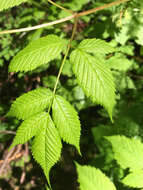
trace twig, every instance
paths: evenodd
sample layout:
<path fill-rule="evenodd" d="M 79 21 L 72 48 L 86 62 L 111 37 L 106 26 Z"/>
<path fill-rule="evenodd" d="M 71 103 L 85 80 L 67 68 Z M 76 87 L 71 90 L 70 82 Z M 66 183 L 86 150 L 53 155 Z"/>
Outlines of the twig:
<path fill-rule="evenodd" d="M 0 134 L 14 134 L 15 136 L 16 132 L 12 131 L 9 131 L 7 130 L 5 131 L 0 131 Z"/>
<path fill-rule="evenodd" d="M 23 32 L 30 31 L 42 28 L 54 25 L 65 22 L 74 18 L 76 16 L 74 15 L 70 15 L 72 16 L 65 17 L 65 18 L 54 21 L 47 23 L 38 25 L 31 27 L 22 28 L 18 29 L 8 30 L 0 32 L 0 34 L 8 34 L 12 33 Z"/>
<path fill-rule="evenodd" d="M 47 1 L 59 8 L 69 13 L 73 14 L 73 11 L 65 8 L 66 7 L 64 7 L 60 5 L 59 5 L 51 0 L 49 0 Z"/>
<path fill-rule="evenodd" d="M 70 49 L 71 48 L 71 44 L 74 38 L 74 37 L 77 27 L 78 18 L 76 17 L 75 16 L 75 20 L 73 29 L 71 37 L 68 44 L 66 52 L 60 67 L 56 81 L 53 92 L 53 97 L 50 103 L 49 109 L 48 110 L 48 114 L 50 111 L 52 106 L 56 91 L 59 80 L 64 66 L 66 60 Z"/>
<path fill-rule="evenodd" d="M 29 153 L 28 142 L 25 144 L 25 154 L 27 157 Z"/>
<path fill-rule="evenodd" d="M 142 80 L 143 80 L 143 76 L 130 73 L 128 73 L 128 75 L 134 78 L 136 78 Z"/>
<path fill-rule="evenodd" d="M 78 14 L 78 17 L 85 16 L 96 12 L 110 7 L 121 4 L 122 3 L 124 3 L 132 0 L 119 0 L 112 2 L 113 3 L 106 4 L 102 6 L 95 8 L 82 12 Z"/>
<path fill-rule="evenodd" d="M 20 184 L 23 184 L 25 180 L 26 174 L 25 166 L 24 168 L 20 179 Z"/>
<path fill-rule="evenodd" d="M 8 159 L 8 163 L 10 163 L 10 162 L 15 160 L 18 159 L 23 156 L 23 152 L 22 152 L 20 153 L 19 153 L 13 156 Z M 0 164 L 2 164 L 4 161 L 5 160 L 0 160 Z"/>
<path fill-rule="evenodd" d="M 8 158 L 7 163 L 9 163 L 14 160 L 19 158 L 23 155 L 23 151 L 22 153 L 21 150 L 22 145 L 20 145 L 22 144 L 18 145 L 16 151 L 12 152 L 15 154 L 11 154 Z M 0 164 L 3 164 L 5 162 L 5 158 L 4 160 L 0 160 Z M 15 150 L 15 149 L 14 148 L 14 150 Z"/>
<path fill-rule="evenodd" d="M 23 32 L 30 31 L 42 28 L 54 25 L 65 22 L 71 20 L 76 17 L 78 18 L 84 16 L 91 14 L 104 9 L 117 5 L 122 4 L 120 3 L 124 3 L 128 1 L 132 1 L 130 0 L 117 0 L 117 1 L 107 4 L 104 5 L 93 9 L 87 10 L 89 11 L 84 11 L 79 13 L 75 13 L 70 16 L 64 18 L 51 22 L 39 25 L 38 25 L 31 27 L 16 29 L 9 30 L 3 31 L 0 32 L 0 34 L 8 34 L 12 33 Z"/>
<path fill-rule="evenodd" d="M 21 154 L 22 144 L 19 144 L 16 148 L 16 150 L 13 155 L 12 158 L 17 159 L 17 156 L 20 157 L 17 155 L 20 155 Z"/>
<path fill-rule="evenodd" d="M 11 149 L 8 153 L 3 163 L 0 168 L 0 177 L 2 175 L 3 171 L 5 168 L 7 164 L 9 159 L 13 153 L 15 149 L 15 147 Z"/>
<path fill-rule="evenodd" d="M 26 168 L 25 164 L 26 164 L 29 151 L 28 147 L 28 143 L 25 144 L 24 158 L 25 156 L 24 161 L 24 163 L 25 161 L 23 170 L 20 180 L 20 184 L 23 184 L 25 180 L 26 174 Z"/>

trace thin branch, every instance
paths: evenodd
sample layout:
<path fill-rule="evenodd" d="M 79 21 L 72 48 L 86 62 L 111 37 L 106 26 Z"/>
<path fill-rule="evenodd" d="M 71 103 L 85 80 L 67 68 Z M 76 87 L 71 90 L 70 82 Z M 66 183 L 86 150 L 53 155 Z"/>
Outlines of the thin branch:
<path fill-rule="evenodd" d="M 72 15 L 67 17 L 65 17 L 65 18 L 54 21 L 48 23 L 37 25 L 36 26 L 23 28 L 10 30 L 0 32 L 0 34 L 8 34 L 12 33 L 23 32 L 30 31 L 42 28 L 54 25 L 65 22 L 69 20 L 72 20 L 75 16 L 75 14 Z"/>
<path fill-rule="evenodd" d="M 31 27 L 17 29 L 2 31 L 1 30 L 0 34 L 8 34 L 12 33 L 23 32 L 30 31 L 42 28 L 54 25 L 65 22 L 71 20 L 76 17 L 78 18 L 83 16 L 91 14 L 104 9 L 117 5 L 122 4 L 120 3 L 124 3 L 128 1 L 132 1 L 130 0 L 117 0 L 117 1 L 107 4 L 104 5 L 93 9 L 91 9 L 87 11 L 82 12 L 73 14 L 72 15 L 58 20 L 51 22 L 39 25 L 38 25 Z"/>
<path fill-rule="evenodd" d="M 71 14 L 73 14 L 73 11 L 65 8 L 65 7 L 59 5 L 51 0 L 49 0 L 47 1 L 59 8 Z"/>
<path fill-rule="evenodd" d="M 12 155 L 8 160 L 8 163 L 10 163 L 10 162 L 20 158 L 23 156 L 23 152 L 21 152 L 15 155 L 15 153 L 13 157 Z M 5 160 L 0 160 L 0 165 L 4 163 Z"/>
<path fill-rule="evenodd" d="M 14 134 L 15 136 L 16 132 L 12 131 L 4 130 L 6 131 L 0 131 L 0 134 Z"/>
<path fill-rule="evenodd" d="M 142 80 L 143 80 L 143 76 L 130 73 L 128 73 L 129 76 L 135 78 Z"/>
<path fill-rule="evenodd" d="M 7 164 L 16 159 L 18 159 L 23 156 L 23 152 L 21 151 L 22 145 L 23 144 L 19 144 L 18 146 L 11 149 L 7 154 L 4 160 L 0 160 L 0 166 L 1 164 L 0 169 L 0 173 L 1 171 L 1 167 L 2 169 L 2 170 L 6 167 L 5 163 L 6 161 L 6 165 Z M 12 152 L 10 155 L 9 153 L 12 151 Z"/>
<path fill-rule="evenodd" d="M 110 7 L 121 4 L 122 3 L 124 3 L 132 0 L 117 0 L 117 1 L 107 4 L 104 5 L 99 7 L 95 8 L 82 12 L 79 13 L 78 16 L 79 17 L 88 15 L 96 12 Z"/>
<path fill-rule="evenodd" d="M 28 145 L 28 143 L 25 144 L 24 158 L 24 165 L 22 174 L 20 180 L 20 184 L 23 184 L 25 180 L 26 176 L 26 164 L 29 152 Z"/>
<path fill-rule="evenodd" d="M 0 177 L 2 175 L 3 171 L 5 168 L 7 164 L 9 159 L 13 153 L 15 149 L 15 147 L 9 151 L 3 163 L 0 168 Z"/>
<path fill-rule="evenodd" d="M 53 102 L 56 92 L 57 87 L 61 74 L 66 60 L 70 49 L 71 48 L 71 44 L 74 38 L 74 36 L 76 32 L 77 27 L 78 17 L 75 17 L 75 20 L 73 29 L 71 37 L 68 44 L 67 49 L 62 62 L 60 67 L 56 81 L 53 92 L 53 97 L 50 103 L 49 109 L 48 110 L 48 114 L 50 112 Z"/>
<path fill-rule="evenodd" d="M 65 62 L 68 55 L 69 51 L 71 47 L 71 44 L 74 38 L 75 33 L 77 28 L 77 23 L 78 19 L 79 18 L 75 17 L 75 21 L 72 33 L 72 35 L 68 44 L 68 45 L 64 58 L 59 71 L 56 83 L 54 89 L 54 94 L 55 94 L 57 87 L 60 76 Z"/>

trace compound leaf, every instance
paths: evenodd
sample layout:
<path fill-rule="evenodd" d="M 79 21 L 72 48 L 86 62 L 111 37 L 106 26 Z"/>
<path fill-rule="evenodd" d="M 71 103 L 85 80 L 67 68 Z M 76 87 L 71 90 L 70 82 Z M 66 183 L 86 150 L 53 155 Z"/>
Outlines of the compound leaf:
<path fill-rule="evenodd" d="M 45 64 L 54 59 L 58 57 L 62 51 L 65 46 L 65 41 L 59 38 L 58 36 L 54 35 L 48 35 L 48 36 L 40 38 L 39 39 L 32 42 L 25 48 L 16 55 L 12 60 L 9 66 L 9 71 L 12 72 L 24 71 L 24 72 L 33 70 L 34 69 L 42 65 L 43 64 Z"/>
<path fill-rule="evenodd" d="M 18 5 L 27 1 L 29 0 L 0 0 L 0 11 L 2 11 L 2 10 L 10 8 Z"/>
<path fill-rule="evenodd" d="M 134 172 L 127 175 L 122 181 L 122 183 L 123 183 L 128 186 L 135 188 L 143 188 L 143 170 L 139 170 L 141 171 L 134 171 Z"/>
<path fill-rule="evenodd" d="M 39 131 L 39 128 L 42 128 L 47 119 L 47 114 L 48 113 L 45 112 L 35 115 L 28 119 L 22 122 L 22 123 L 18 128 L 16 134 L 16 135 L 11 146 L 12 147 L 13 147 L 18 144 L 23 144 L 29 140 L 36 135 L 38 129 Z"/>
<path fill-rule="evenodd" d="M 106 108 L 111 118 L 112 118 L 112 111 L 115 104 L 115 87 L 113 77 L 111 72 L 101 60 L 90 55 L 78 49 L 73 51 L 70 57 L 71 62 L 73 65 L 73 69 L 74 73 L 76 76 L 79 84 L 83 89 L 85 93 L 88 97 L 91 97 L 92 101 L 102 105 Z"/>
<path fill-rule="evenodd" d="M 98 54 L 96 53 L 105 54 L 111 53 L 115 51 L 115 48 L 111 47 L 106 41 L 99 39 L 94 38 L 92 39 L 86 39 L 81 42 L 78 47 L 78 49 L 79 49 L 85 52 L 89 53 L 93 53 Z"/>
<path fill-rule="evenodd" d="M 36 89 L 24 94 L 16 99 L 12 105 L 9 112 L 8 112 L 7 116 L 14 116 L 18 118 L 19 119 L 26 119 L 33 115 L 37 113 L 39 113 L 45 109 L 49 104 L 52 97 L 52 92 L 49 90 L 45 88 L 38 88 Z"/>
<path fill-rule="evenodd" d="M 78 181 L 80 185 L 80 190 L 88 190 L 86 189 L 93 190 L 116 190 L 115 186 L 114 185 L 107 176 L 98 169 L 94 168 L 96 167 L 86 166 L 82 166 L 78 164 L 76 164 L 77 171 L 78 175 Z"/>
<path fill-rule="evenodd" d="M 49 172 L 53 165 L 59 160 L 61 153 L 62 146 L 60 137 L 58 132 L 54 125 L 54 124 L 49 114 L 47 117 L 47 119 L 42 128 L 39 129 L 33 141 L 32 149 L 32 153 L 35 160 L 41 165 L 42 169 L 43 169 L 49 183 Z"/>
<path fill-rule="evenodd" d="M 59 132 L 60 135 L 63 140 L 68 143 L 75 146 L 78 150 L 80 154 L 80 148 L 79 144 L 80 140 L 80 131 L 81 131 L 79 118 L 77 113 L 75 109 L 71 106 L 69 102 L 66 101 L 63 97 L 56 95 L 54 100 L 52 108 L 53 112 L 53 119 L 57 128 L 58 128 Z"/>
<path fill-rule="evenodd" d="M 119 135 L 115 136 L 105 137 L 112 145 L 115 159 L 116 159 L 118 163 L 123 169 L 130 168 L 130 170 L 139 170 L 143 168 L 143 143 L 141 143 L 141 141 L 137 139 L 131 139 L 124 136 L 120 136 Z"/>

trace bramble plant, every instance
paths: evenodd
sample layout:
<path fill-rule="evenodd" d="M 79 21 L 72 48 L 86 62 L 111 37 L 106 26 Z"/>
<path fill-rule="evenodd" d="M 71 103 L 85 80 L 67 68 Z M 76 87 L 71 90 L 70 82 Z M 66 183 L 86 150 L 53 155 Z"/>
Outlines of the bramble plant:
<path fill-rule="evenodd" d="M 59 160 L 61 156 L 62 146 L 62 140 L 67 143 L 74 146 L 77 150 L 80 156 L 83 156 L 80 147 L 81 123 L 76 108 L 60 93 L 58 94 L 57 90 L 60 80 L 61 75 L 65 67 L 71 67 L 78 84 L 90 102 L 104 107 L 112 123 L 114 123 L 114 116 L 117 117 L 114 113 L 115 105 L 118 100 L 117 91 L 121 92 L 117 87 L 123 79 L 127 85 L 133 86 L 131 79 L 124 74 L 133 64 L 123 53 L 132 56 L 132 46 L 131 48 L 124 45 L 130 37 L 126 38 L 126 28 L 121 28 L 121 36 L 123 46 L 118 47 L 115 42 L 105 40 L 105 38 L 96 38 L 96 34 L 92 39 L 87 37 L 82 40 L 76 38 L 80 18 L 88 19 L 88 16 L 100 11 L 116 7 L 115 13 L 118 9 L 118 6 L 122 6 L 122 12 L 120 12 L 120 17 L 118 21 L 118 25 L 122 25 L 122 17 L 134 18 L 131 14 L 132 6 L 143 7 L 142 2 L 127 0 L 119 0 L 111 2 L 89 10 L 77 12 L 68 8 L 65 1 L 65 8 L 58 3 L 48 0 L 53 6 L 62 10 L 66 17 L 53 21 L 47 23 L 29 27 L 4 31 L 0 31 L 0 35 L 36 30 L 39 31 L 44 28 L 68 21 L 72 21 L 73 25 L 72 33 L 70 39 L 64 38 L 52 33 L 40 38 L 41 32 L 38 37 L 31 41 L 24 49 L 20 51 L 12 59 L 9 65 L 9 72 L 15 73 L 19 72 L 23 73 L 32 72 L 36 69 L 41 68 L 54 60 L 60 60 L 61 64 L 59 68 L 58 74 L 55 80 L 54 88 L 39 87 L 24 94 L 19 97 L 13 102 L 9 111 L 6 117 L 15 117 L 22 121 L 17 130 L 16 135 L 10 149 L 19 144 L 23 144 L 32 139 L 32 144 L 31 149 L 33 157 L 41 166 L 46 177 L 48 184 L 47 188 L 51 188 L 49 176 L 50 170 Z M 112 127 L 102 125 L 92 130 L 97 146 L 102 137 L 109 147 L 111 146 L 114 153 L 113 159 L 116 161 L 122 171 L 129 169 L 129 173 L 121 178 L 120 182 L 129 187 L 136 188 L 143 188 L 143 143 L 138 139 L 119 133 Z M 107 177 L 98 167 L 88 166 L 82 166 L 75 162 L 78 175 L 78 181 L 80 185 L 80 190 L 113 190 L 118 189 L 110 177 Z M 22 3 L 29 2 L 28 0 L 0 0 L 0 11 L 16 6 Z M 132 35 L 138 42 L 143 44 L 143 40 L 133 33 Z M 125 25 L 129 25 L 130 21 L 127 20 Z M 84 4 L 88 3 L 88 0 L 82 3 Z M 119 35 L 115 38 L 119 41 Z M 122 72 L 120 77 L 118 71 Z M 129 13 L 126 12 L 128 6 Z M 116 80 L 116 75 L 119 81 Z"/>

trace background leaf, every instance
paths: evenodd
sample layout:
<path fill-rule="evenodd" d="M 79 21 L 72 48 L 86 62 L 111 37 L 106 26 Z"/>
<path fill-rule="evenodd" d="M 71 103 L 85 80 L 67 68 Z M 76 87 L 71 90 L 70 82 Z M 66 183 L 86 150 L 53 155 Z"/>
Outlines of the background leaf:
<path fill-rule="evenodd" d="M 133 62 L 129 60 L 124 56 L 121 54 L 115 54 L 117 55 L 113 56 L 106 61 L 107 66 L 111 69 L 122 71 L 126 72 L 124 71 L 126 71 L 132 66 Z"/>
<path fill-rule="evenodd" d="M 127 175 L 122 181 L 122 183 L 123 183 L 128 186 L 135 188 L 143 188 L 143 170 L 139 171 L 134 171 L 134 172 Z"/>
<path fill-rule="evenodd" d="M 105 174 L 100 171 L 101 170 L 94 168 L 96 167 L 86 166 L 81 166 L 78 164 L 76 164 L 77 171 L 78 175 L 78 181 L 80 184 L 80 190 L 85 190 L 89 189 L 90 190 L 116 190 L 116 189 L 114 185 L 110 180 L 109 178 L 105 176 Z"/>
<path fill-rule="evenodd" d="M 39 39 L 32 42 L 25 48 L 16 55 L 12 60 L 9 66 L 9 71 L 12 72 L 25 71 L 30 71 L 40 66 L 41 65 L 45 64 L 54 59 L 58 57 L 62 51 L 65 46 L 65 41 L 59 38 L 58 36 L 54 35 L 48 35 L 48 36 L 40 38 Z"/>
<path fill-rule="evenodd" d="M 114 156 L 120 166 L 125 169 L 128 168 L 129 168 L 133 171 L 134 170 L 141 170 L 143 167 L 143 145 L 140 140 L 136 139 L 131 139 L 124 136 L 120 136 L 119 135 L 115 136 L 107 137 L 105 138 L 111 143 L 113 148 Z"/>

